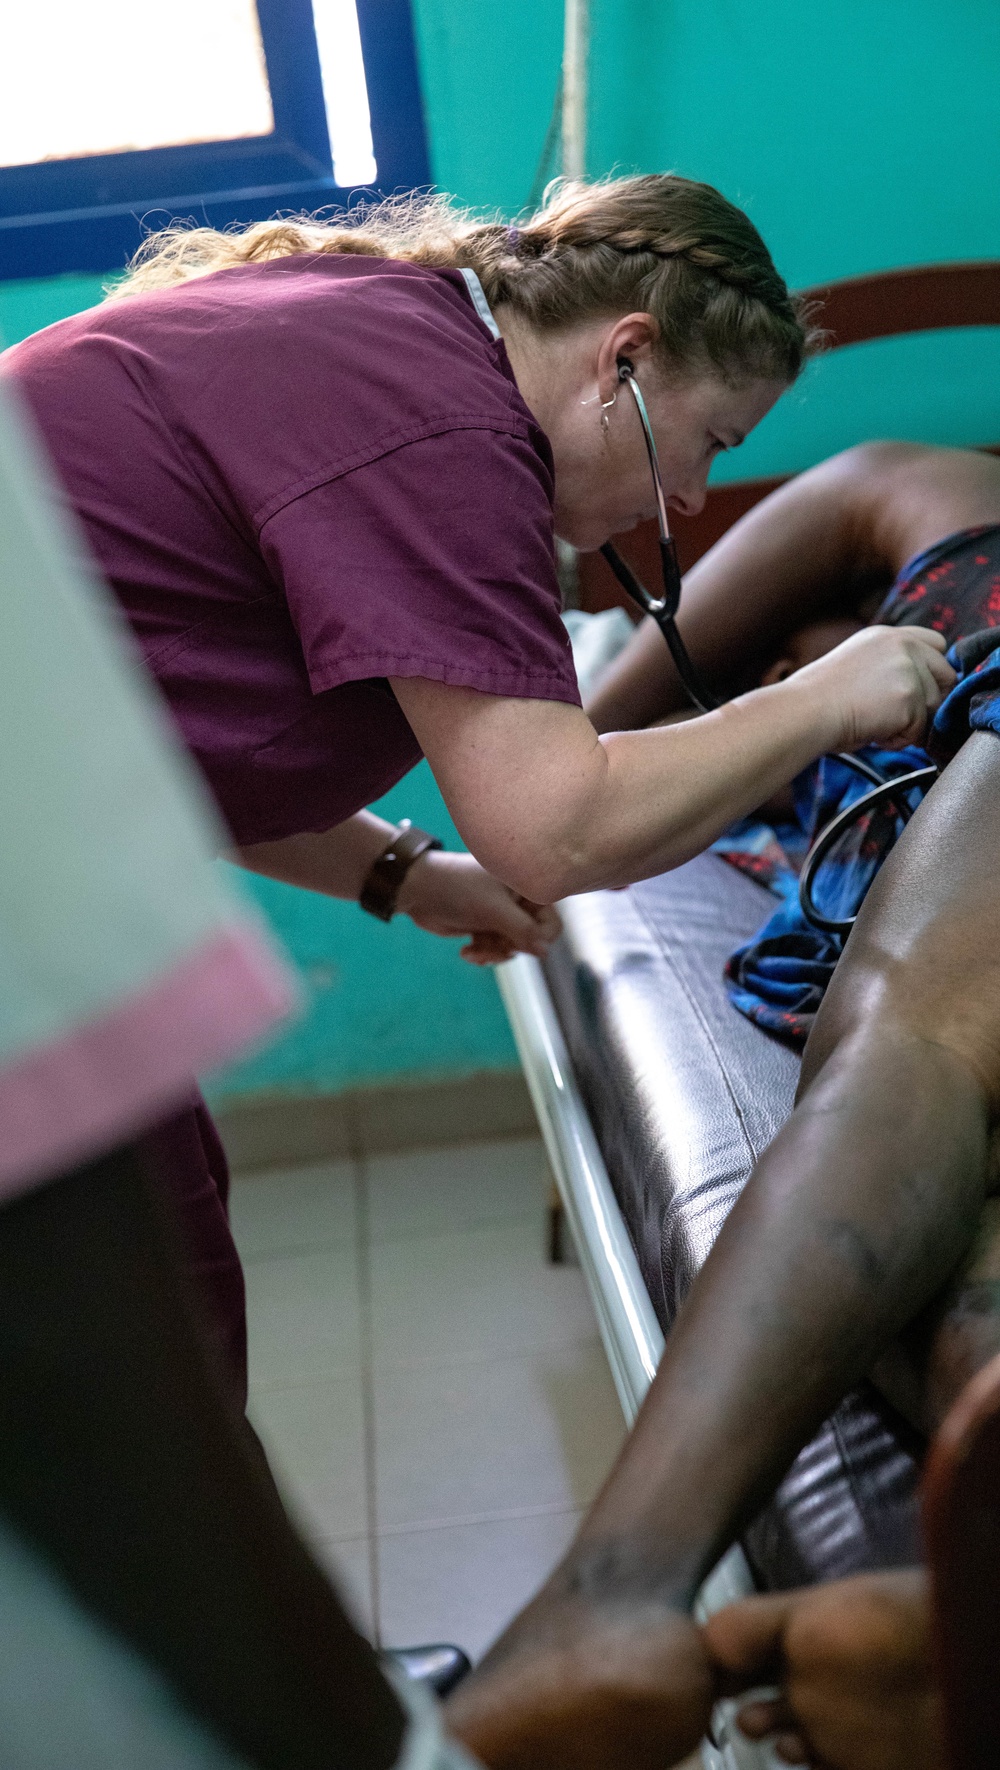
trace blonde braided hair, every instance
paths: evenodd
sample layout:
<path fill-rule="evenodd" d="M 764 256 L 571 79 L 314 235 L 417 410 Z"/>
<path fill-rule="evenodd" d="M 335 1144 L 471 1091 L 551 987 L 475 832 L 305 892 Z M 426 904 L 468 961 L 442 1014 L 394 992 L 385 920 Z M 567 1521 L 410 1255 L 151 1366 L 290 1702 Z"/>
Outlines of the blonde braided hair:
<path fill-rule="evenodd" d="M 309 217 L 276 219 L 225 232 L 177 224 L 146 239 L 124 279 L 107 290 L 112 299 L 167 288 L 215 271 L 294 255 L 344 253 L 393 258 L 435 268 L 471 268 L 478 273 L 491 306 L 508 306 L 541 332 L 600 317 L 646 310 L 659 324 L 657 352 L 664 371 L 676 373 L 714 372 L 734 382 L 757 377 L 793 381 L 815 341 L 801 307 L 789 293 L 759 233 L 743 212 L 710 186 L 667 173 L 596 181 L 558 181 L 548 189 L 543 206 L 520 226 L 481 220 L 439 196 L 390 199 L 324 220 Z"/>

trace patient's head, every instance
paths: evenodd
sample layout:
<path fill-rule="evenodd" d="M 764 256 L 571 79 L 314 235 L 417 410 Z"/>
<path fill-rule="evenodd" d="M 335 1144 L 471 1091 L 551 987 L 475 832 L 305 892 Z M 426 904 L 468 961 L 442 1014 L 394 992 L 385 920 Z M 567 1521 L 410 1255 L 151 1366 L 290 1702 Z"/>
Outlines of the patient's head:
<path fill-rule="evenodd" d="M 817 660 L 863 628 L 864 622 L 852 616 L 809 623 L 792 633 L 783 645 L 780 654 L 763 673 L 760 679 L 760 686 L 768 686 L 782 681 L 798 670 Z"/>

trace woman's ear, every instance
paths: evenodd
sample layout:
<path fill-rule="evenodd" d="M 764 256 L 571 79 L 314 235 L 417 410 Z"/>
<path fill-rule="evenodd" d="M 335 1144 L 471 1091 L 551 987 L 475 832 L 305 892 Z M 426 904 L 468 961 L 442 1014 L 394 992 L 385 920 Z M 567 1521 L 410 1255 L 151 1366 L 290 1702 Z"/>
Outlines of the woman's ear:
<path fill-rule="evenodd" d="M 659 331 L 657 320 L 648 313 L 637 311 L 617 320 L 607 328 L 600 340 L 597 363 L 597 380 L 604 400 L 611 398 L 620 384 L 620 365 L 627 361 L 633 372 L 641 378 L 644 369 L 648 366 Z"/>

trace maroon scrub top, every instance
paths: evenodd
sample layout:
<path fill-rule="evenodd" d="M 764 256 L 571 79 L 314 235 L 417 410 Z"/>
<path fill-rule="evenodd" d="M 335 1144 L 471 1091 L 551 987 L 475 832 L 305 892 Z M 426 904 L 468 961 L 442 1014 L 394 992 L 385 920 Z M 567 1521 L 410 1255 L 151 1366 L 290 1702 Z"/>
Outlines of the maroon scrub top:
<path fill-rule="evenodd" d="M 240 845 L 330 828 L 378 797 L 416 763 L 421 751 L 385 678 L 419 676 L 504 696 L 580 702 L 555 576 L 552 526 L 553 464 L 549 444 L 518 392 L 506 353 L 477 315 L 461 275 L 390 260 L 310 254 L 224 270 L 171 289 L 112 302 L 54 325 L 7 352 L 1 364 L 32 408 L 98 561 L 126 610 L 146 658 Z"/>

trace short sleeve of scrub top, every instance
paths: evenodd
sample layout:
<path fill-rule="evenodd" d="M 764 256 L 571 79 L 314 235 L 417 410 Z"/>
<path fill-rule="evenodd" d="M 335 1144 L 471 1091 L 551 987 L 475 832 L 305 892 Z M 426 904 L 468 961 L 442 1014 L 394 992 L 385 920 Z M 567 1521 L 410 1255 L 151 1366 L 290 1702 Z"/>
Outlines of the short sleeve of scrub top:
<path fill-rule="evenodd" d="M 561 610 L 553 546 L 554 469 L 550 446 L 518 390 L 504 347 L 477 311 L 461 273 L 343 254 L 312 254 L 225 269 L 174 288 L 112 302 L 54 326 L 7 352 L 2 364 L 30 404 L 90 543 L 236 839 L 242 845 L 332 826 L 381 796 L 419 760 L 419 747 L 385 679 L 415 674 L 497 695 L 579 702 L 579 690 Z"/>

